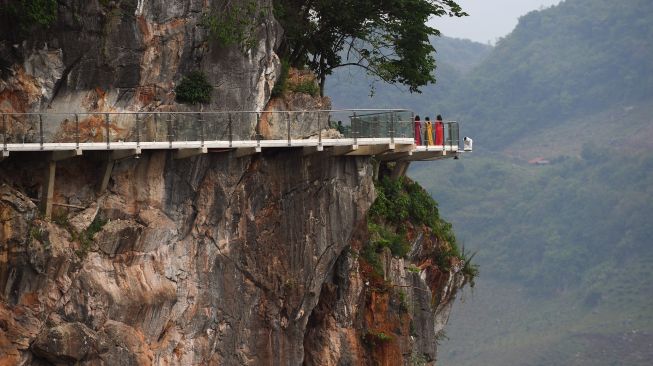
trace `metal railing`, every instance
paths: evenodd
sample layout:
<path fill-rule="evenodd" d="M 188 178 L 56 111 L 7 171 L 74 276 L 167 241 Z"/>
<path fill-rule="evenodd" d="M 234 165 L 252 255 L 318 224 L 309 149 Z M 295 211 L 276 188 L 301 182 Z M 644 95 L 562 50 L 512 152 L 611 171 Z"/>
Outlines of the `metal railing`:
<path fill-rule="evenodd" d="M 431 140 L 428 136 L 429 132 L 424 122 L 420 122 L 420 137 L 418 146 L 423 146 L 426 150 L 435 149 L 441 149 L 443 148 L 449 151 L 456 150 L 460 145 L 459 124 L 455 121 L 446 121 L 439 125 L 437 121 L 433 123 L 431 131 Z"/>
<path fill-rule="evenodd" d="M 301 140 L 311 140 L 310 145 L 365 144 L 382 144 L 399 142 L 405 144 L 414 142 L 416 128 L 412 113 L 406 110 L 392 109 L 359 109 L 355 110 L 269 111 L 182 112 L 32 113 L 0 113 L 0 133 L 3 151 L 18 150 L 29 151 L 67 149 L 81 149 L 88 150 L 132 148 L 169 149 L 187 146 L 198 147 L 239 147 L 244 145 L 261 147 L 261 143 L 276 147 L 301 145 Z M 460 145 L 459 124 L 454 121 L 447 121 L 438 126 L 436 121 L 433 125 L 432 144 L 428 139 L 426 125 L 421 123 L 421 144 L 417 144 L 417 150 L 436 151 L 457 151 Z"/>
<path fill-rule="evenodd" d="M 390 139 L 393 143 L 396 138 L 414 138 L 412 112 L 397 109 L 379 110 L 362 110 L 269 111 L 207 112 L 145 112 L 13 113 L 0 113 L 2 144 L 4 151 L 20 145 L 32 147 L 36 150 L 47 150 L 47 146 L 65 144 L 77 148 L 100 147 L 110 149 L 119 144 L 129 143 L 139 145 L 150 143 L 167 143 L 169 148 L 180 142 L 199 142 L 203 147 L 206 142 L 228 142 L 230 147 L 234 141 L 262 142 L 267 140 L 284 141 L 290 146 L 294 140 L 315 139 L 320 143 L 326 140 L 353 139 L 355 144 L 359 139 Z"/>

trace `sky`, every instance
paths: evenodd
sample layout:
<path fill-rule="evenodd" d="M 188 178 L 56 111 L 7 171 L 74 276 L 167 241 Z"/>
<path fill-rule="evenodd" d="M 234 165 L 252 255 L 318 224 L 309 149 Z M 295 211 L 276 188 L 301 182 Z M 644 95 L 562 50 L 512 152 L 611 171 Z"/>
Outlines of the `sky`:
<path fill-rule="evenodd" d="M 457 2 L 470 16 L 462 18 L 455 18 L 443 17 L 432 20 L 430 24 L 441 31 L 442 35 L 457 38 L 464 38 L 483 43 L 495 43 L 500 37 L 504 37 L 512 31 L 517 24 L 519 17 L 533 10 L 558 4 L 562 0 L 458 0 Z"/>

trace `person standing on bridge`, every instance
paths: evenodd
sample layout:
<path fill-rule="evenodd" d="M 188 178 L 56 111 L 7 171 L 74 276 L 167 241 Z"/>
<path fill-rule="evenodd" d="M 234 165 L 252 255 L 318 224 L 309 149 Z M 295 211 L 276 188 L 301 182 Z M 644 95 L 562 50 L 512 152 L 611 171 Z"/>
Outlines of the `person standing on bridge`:
<path fill-rule="evenodd" d="M 444 126 L 441 115 L 437 115 L 435 125 L 435 145 L 438 146 L 443 146 L 444 144 Z"/>
<path fill-rule="evenodd" d="M 426 145 L 428 146 L 432 146 L 434 145 L 433 134 L 433 127 L 429 117 L 425 117 L 426 133 Z"/>
<path fill-rule="evenodd" d="M 415 145 L 422 145 L 421 126 L 420 116 L 416 114 L 414 124 L 414 133 Z"/>

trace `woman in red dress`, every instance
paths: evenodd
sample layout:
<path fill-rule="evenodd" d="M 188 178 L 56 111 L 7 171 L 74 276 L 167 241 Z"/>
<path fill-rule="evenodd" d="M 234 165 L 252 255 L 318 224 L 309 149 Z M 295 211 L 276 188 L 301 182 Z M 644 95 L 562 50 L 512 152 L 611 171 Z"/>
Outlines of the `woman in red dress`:
<path fill-rule="evenodd" d="M 435 125 L 435 144 L 436 146 L 440 146 L 444 145 L 444 127 L 441 115 L 437 115 Z"/>
<path fill-rule="evenodd" d="M 414 126 L 415 142 L 416 145 L 422 145 L 421 130 L 421 123 L 419 115 L 417 115 L 414 122 L 415 124 Z"/>

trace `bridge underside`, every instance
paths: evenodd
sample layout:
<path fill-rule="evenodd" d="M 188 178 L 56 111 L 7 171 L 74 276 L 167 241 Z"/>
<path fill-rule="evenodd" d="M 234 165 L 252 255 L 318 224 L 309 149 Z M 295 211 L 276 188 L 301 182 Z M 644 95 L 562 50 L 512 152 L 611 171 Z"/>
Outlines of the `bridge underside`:
<path fill-rule="evenodd" d="M 222 141 L 146 142 L 84 143 L 7 144 L 6 148 L 1 151 L 0 161 L 12 155 L 24 152 L 41 152 L 45 160 L 56 161 L 83 155 L 86 152 L 102 151 L 109 152 L 110 159 L 117 160 L 138 155 L 147 150 L 173 150 L 175 159 L 182 159 L 208 153 L 226 153 L 233 152 L 236 158 L 257 154 L 264 150 L 284 148 L 292 148 L 301 149 L 304 155 L 319 153 L 327 153 L 333 156 L 374 156 L 383 161 L 425 161 L 457 156 L 458 152 L 458 146 L 415 146 L 412 138 L 365 138 L 363 139 L 324 139 L 320 141 L 313 139 L 242 141 Z"/>
<path fill-rule="evenodd" d="M 409 163 L 413 161 L 426 161 L 458 156 L 458 146 L 415 146 L 412 138 L 370 138 L 368 139 L 306 140 L 263 140 L 259 141 L 203 142 L 198 141 L 180 142 L 112 143 L 108 145 L 104 143 L 58 144 L 8 144 L 0 152 L 0 161 L 7 159 L 20 159 L 22 154 L 37 154 L 48 162 L 44 171 L 45 179 L 40 204 L 43 215 L 48 219 L 52 214 L 54 191 L 55 177 L 57 161 L 83 156 L 96 160 L 102 165 L 102 176 L 98 186 L 98 192 L 104 192 L 108 185 L 115 161 L 138 156 L 145 151 L 170 150 L 174 159 L 185 159 L 205 154 L 231 154 L 235 158 L 245 157 L 277 149 L 297 149 L 304 155 L 321 154 L 328 156 L 373 156 L 383 162 L 397 162 L 394 175 L 404 175 Z"/>

